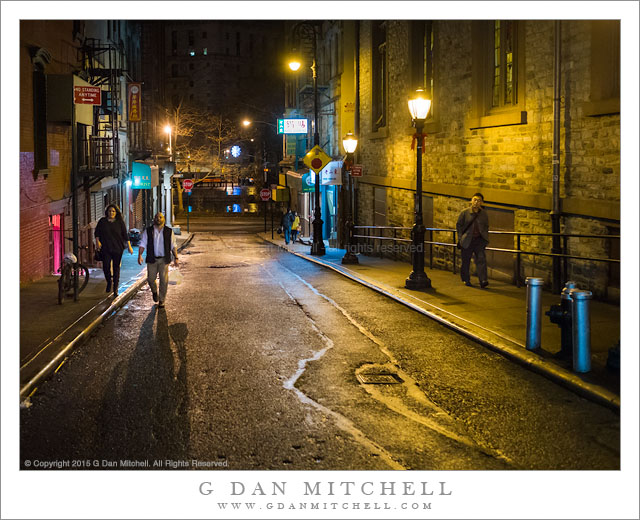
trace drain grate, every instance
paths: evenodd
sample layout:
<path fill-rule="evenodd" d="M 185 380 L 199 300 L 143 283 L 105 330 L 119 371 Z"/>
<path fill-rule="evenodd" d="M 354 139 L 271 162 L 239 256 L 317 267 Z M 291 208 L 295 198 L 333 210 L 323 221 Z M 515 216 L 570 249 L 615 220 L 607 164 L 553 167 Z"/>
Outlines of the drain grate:
<path fill-rule="evenodd" d="M 389 373 L 382 373 L 378 374 L 357 374 L 357 378 L 361 383 L 366 384 L 399 384 L 403 382 L 401 378 L 395 374 Z"/>
<path fill-rule="evenodd" d="M 249 265 L 245 264 L 236 264 L 234 265 L 210 265 L 209 268 L 216 269 L 222 269 L 237 268 L 246 267 Z"/>

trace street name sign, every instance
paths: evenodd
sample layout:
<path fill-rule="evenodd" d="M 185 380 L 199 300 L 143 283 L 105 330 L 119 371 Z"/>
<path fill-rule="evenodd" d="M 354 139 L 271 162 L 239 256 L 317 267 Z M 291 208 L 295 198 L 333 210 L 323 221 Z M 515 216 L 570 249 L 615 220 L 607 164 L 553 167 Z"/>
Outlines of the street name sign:
<path fill-rule="evenodd" d="M 267 201 L 271 198 L 271 190 L 265 188 L 261 190 L 260 193 L 261 200 L 266 202 Z"/>
<path fill-rule="evenodd" d="M 316 145 L 304 156 L 303 160 L 304 164 L 312 170 L 317 174 L 332 160 L 330 156 L 328 156 L 320 146 Z"/>

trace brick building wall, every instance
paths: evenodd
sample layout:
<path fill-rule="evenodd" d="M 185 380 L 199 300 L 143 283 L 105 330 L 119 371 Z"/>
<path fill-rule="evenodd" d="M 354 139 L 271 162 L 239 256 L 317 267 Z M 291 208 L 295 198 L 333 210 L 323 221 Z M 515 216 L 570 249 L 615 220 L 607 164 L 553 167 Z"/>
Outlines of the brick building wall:
<path fill-rule="evenodd" d="M 70 72 L 71 63 L 75 62 L 76 50 L 72 44 L 72 21 L 22 21 L 20 27 L 20 230 L 20 282 L 29 282 L 51 273 L 49 219 L 50 215 L 63 212 L 70 190 L 69 182 L 70 160 L 70 131 L 68 126 L 47 123 L 47 145 L 48 167 L 44 172 L 34 173 L 34 112 L 33 89 L 33 67 L 31 55 L 34 49 L 46 48 L 53 57 L 45 69 L 45 74 L 58 74 Z"/>
<path fill-rule="evenodd" d="M 552 174 L 554 21 L 528 21 L 519 23 L 522 61 L 517 64 L 524 69 L 518 87 L 522 96 L 519 106 L 526 114 L 525 124 L 478 125 L 476 91 L 477 44 L 474 40 L 475 21 L 454 20 L 433 23 L 435 75 L 432 117 L 424 128 L 427 134 L 423 159 L 423 194 L 433 197 L 433 227 L 453 228 L 458 215 L 474 192 L 481 191 L 489 208 L 499 209 L 508 221 L 502 228 L 522 232 L 551 233 Z M 561 221 L 561 231 L 569 233 L 618 234 L 620 190 L 620 113 L 587 115 L 586 110 L 592 96 L 592 27 L 590 21 L 562 21 L 562 85 L 560 147 L 560 192 L 564 211 Z M 374 133 L 372 118 L 372 31 L 370 22 L 361 22 L 360 55 L 360 109 L 361 131 L 358 161 L 364 165 L 365 174 L 358 188 L 358 225 L 372 225 L 374 221 L 373 186 L 384 187 L 387 193 L 386 225 L 410 227 L 413 223 L 416 155 L 410 148 L 413 131 L 407 105 L 410 91 L 410 21 L 387 21 L 388 95 L 386 127 Z M 601 296 L 615 296 L 617 280 L 607 263 L 570 261 L 569 275 L 582 286 Z M 616 246 L 605 240 L 571 239 L 568 246 L 571 254 L 596 257 L 615 257 Z M 523 257 L 523 276 L 541 276 L 551 283 L 550 258 Z M 547 237 L 522 237 L 522 248 L 550 252 L 551 240 Z M 434 262 L 440 267 L 451 269 L 451 250 L 439 248 Z"/>

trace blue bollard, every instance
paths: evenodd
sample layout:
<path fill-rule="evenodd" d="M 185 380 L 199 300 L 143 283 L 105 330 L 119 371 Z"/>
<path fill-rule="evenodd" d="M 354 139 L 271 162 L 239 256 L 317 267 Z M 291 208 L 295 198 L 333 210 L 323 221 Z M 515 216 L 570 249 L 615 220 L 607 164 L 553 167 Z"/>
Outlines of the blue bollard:
<path fill-rule="evenodd" d="M 572 299 L 573 309 L 572 313 L 573 317 L 573 371 L 580 373 L 585 373 L 591 371 L 590 332 L 590 301 L 592 298 L 592 292 L 583 290 L 572 289 L 569 293 Z"/>
<path fill-rule="evenodd" d="M 527 277 L 525 282 L 527 286 L 527 313 L 526 336 L 526 350 L 535 350 L 541 347 L 541 301 L 542 287 L 545 279 L 532 277 Z"/>

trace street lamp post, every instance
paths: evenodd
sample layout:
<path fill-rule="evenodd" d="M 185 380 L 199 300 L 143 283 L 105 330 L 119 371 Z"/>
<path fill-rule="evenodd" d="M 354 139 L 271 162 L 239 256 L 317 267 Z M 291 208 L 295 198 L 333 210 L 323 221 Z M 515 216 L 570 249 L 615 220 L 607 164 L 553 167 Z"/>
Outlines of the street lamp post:
<path fill-rule="evenodd" d="M 354 254 L 352 241 L 353 235 L 352 200 L 353 189 L 351 171 L 351 167 L 353 163 L 353 155 L 357 147 L 358 142 L 356 137 L 352 133 L 348 133 L 343 140 L 343 146 L 347 155 L 344 162 L 349 180 L 349 185 L 347 211 L 347 218 L 345 224 L 345 229 L 347 237 L 346 248 L 346 252 L 342 259 L 342 264 L 359 264 L 358 257 Z"/>
<path fill-rule="evenodd" d="M 410 99 L 408 103 L 416 133 L 414 135 L 414 141 L 417 141 L 416 184 L 416 189 L 414 205 L 414 225 L 411 233 L 412 237 L 412 264 L 413 270 L 405 282 L 405 288 L 416 290 L 431 288 L 431 282 L 424 270 L 424 248 L 425 228 L 423 224 L 422 203 L 422 155 L 424 151 L 424 136 L 422 132 L 431 104 L 431 100 L 427 99 L 423 89 L 417 89 L 414 99 Z"/>
<path fill-rule="evenodd" d="M 169 150 L 170 156 L 169 158 L 171 162 L 173 159 L 172 138 L 172 128 L 170 125 L 166 125 L 164 129 L 165 133 L 169 134 Z"/>
<path fill-rule="evenodd" d="M 313 75 L 314 105 L 314 146 L 319 146 L 318 107 L 317 62 L 317 28 L 316 24 L 304 21 L 293 27 L 294 38 L 304 35 L 311 38 L 312 46 L 312 63 L 311 68 Z M 320 174 L 316 175 L 315 190 L 315 204 L 313 226 L 313 240 L 311 248 L 311 255 L 318 256 L 323 256 L 325 252 L 323 237 L 320 201 Z M 292 61 L 289 65 L 292 71 L 297 71 L 301 65 L 299 61 Z"/>

